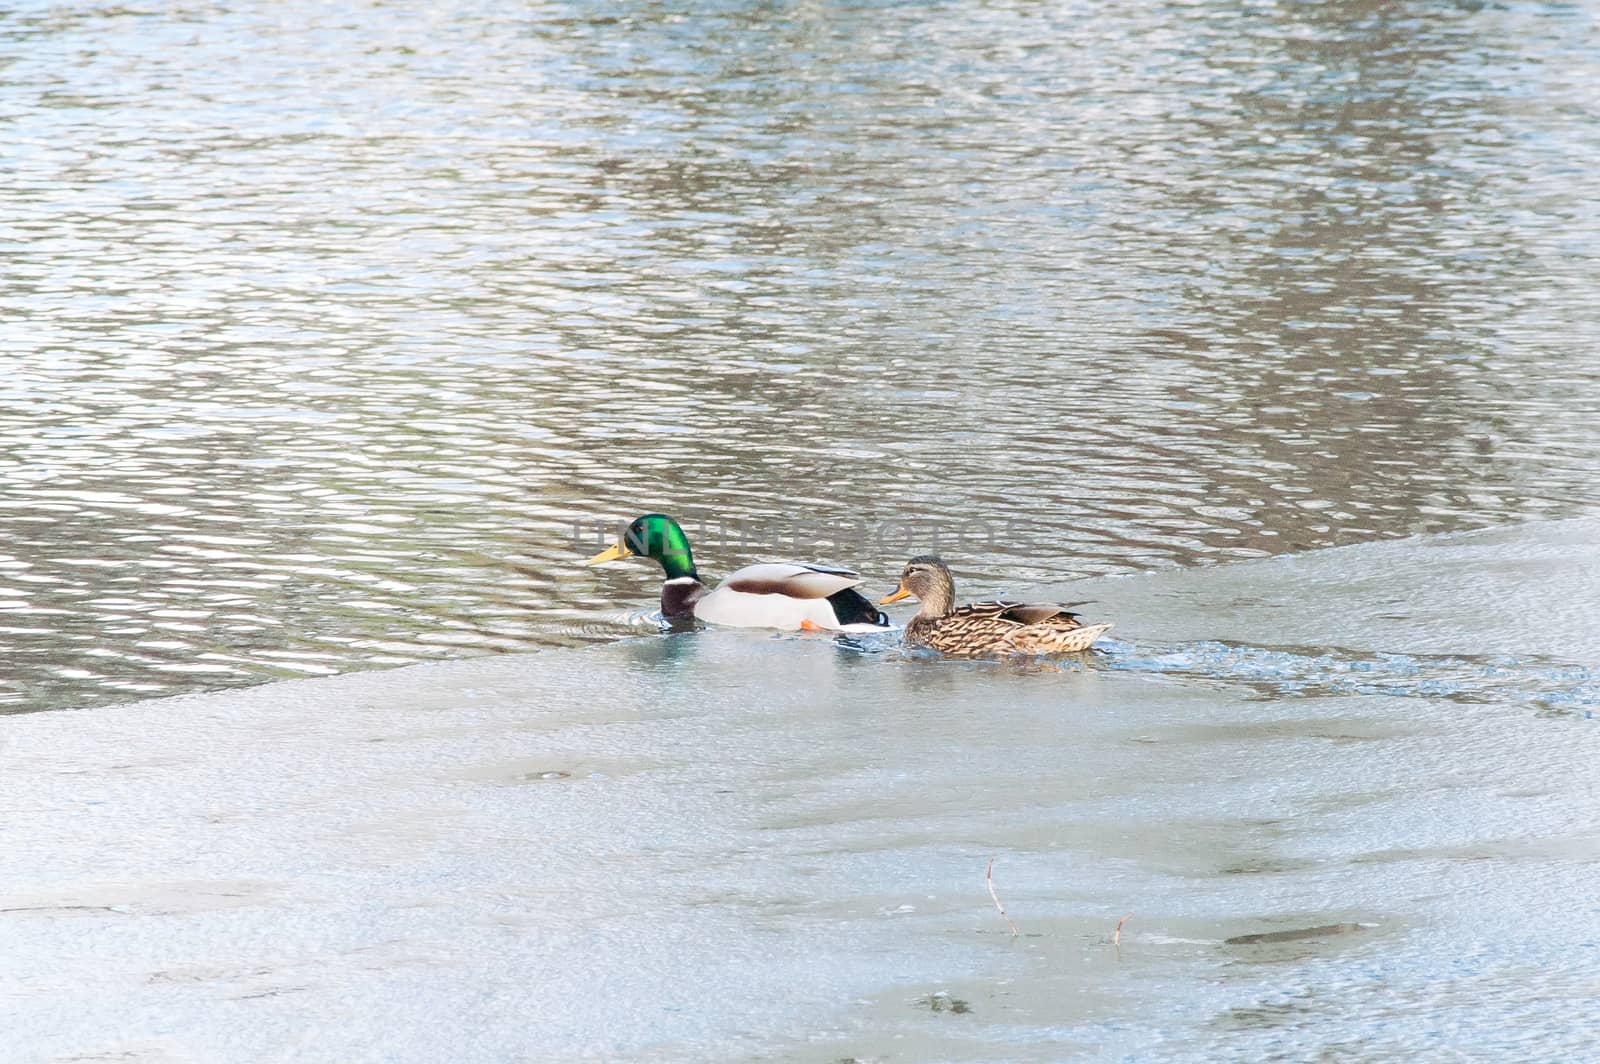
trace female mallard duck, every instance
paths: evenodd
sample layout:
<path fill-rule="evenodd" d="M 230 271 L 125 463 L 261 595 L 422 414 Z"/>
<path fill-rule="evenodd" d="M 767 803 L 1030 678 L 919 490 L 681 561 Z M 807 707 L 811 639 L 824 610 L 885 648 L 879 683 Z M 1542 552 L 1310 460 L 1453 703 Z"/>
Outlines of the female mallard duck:
<path fill-rule="evenodd" d="M 906 644 L 927 647 L 954 656 L 983 656 L 1001 654 L 1047 654 L 1086 651 L 1098 637 L 1114 626 L 1109 623 L 1085 626 L 1069 607 L 1082 604 L 1029 604 L 990 602 L 954 607 L 954 582 L 948 567 L 935 555 L 923 555 L 912 558 L 905 567 L 897 590 L 879 601 L 881 606 L 914 595 L 921 604 L 918 614 L 905 627 Z"/>
<path fill-rule="evenodd" d="M 790 629 L 859 631 L 889 627 L 889 619 L 854 589 L 863 579 L 852 570 L 799 563 L 761 563 L 738 570 L 712 591 L 701 580 L 693 560 L 689 542 L 681 527 L 671 518 L 659 513 L 636 517 L 615 545 L 589 559 L 591 565 L 633 556 L 649 557 L 661 563 L 667 579 L 662 588 L 662 613 L 669 622 L 694 618 L 720 625 Z"/>

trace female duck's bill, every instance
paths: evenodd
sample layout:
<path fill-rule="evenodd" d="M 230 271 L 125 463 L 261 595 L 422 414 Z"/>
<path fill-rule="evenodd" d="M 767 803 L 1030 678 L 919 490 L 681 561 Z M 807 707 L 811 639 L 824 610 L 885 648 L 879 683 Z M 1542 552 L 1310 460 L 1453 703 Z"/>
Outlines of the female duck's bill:
<path fill-rule="evenodd" d="M 673 621 L 694 617 L 710 623 L 733 626 L 842 631 L 862 631 L 887 628 L 890 621 L 854 588 L 862 581 L 858 573 L 850 570 L 803 563 L 773 562 L 748 566 L 734 573 L 715 590 L 707 588 L 697 572 L 688 538 L 675 520 L 663 514 L 646 514 L 630 523 L 616 544 L 588 559 L 591 565 L 637 556 L 654 559 L 661 564 L 666 578 L 662 591 L 662 614 Z"/>

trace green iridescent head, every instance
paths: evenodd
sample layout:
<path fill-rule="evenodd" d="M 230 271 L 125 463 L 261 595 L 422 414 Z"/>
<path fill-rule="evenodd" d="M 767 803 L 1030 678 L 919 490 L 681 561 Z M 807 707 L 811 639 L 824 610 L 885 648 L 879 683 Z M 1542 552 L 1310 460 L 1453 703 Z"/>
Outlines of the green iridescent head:
<path fill-rule="evenodd" d="M 663 514 L 647 514 L 633 520 L 615 545 L 589 559 L 590 565 L 634 556 L 647 557 L 660 562 L 669 580 L 685 577 L 699 579 L 687 537 L 675 520 Z"/>

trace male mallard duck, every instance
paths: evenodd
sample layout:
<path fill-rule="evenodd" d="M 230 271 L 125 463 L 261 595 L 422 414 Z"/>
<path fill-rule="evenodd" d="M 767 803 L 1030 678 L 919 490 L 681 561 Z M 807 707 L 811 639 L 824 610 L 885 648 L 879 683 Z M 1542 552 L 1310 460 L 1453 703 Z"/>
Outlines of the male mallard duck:
<path fill-rule="evenodd" d="M 889 627 L 889 619 L 854 589 L 863 579 L 852 570 L 799 563 L 762 563 L 739 569 L 714 590 L 707 588 L 697 573 L 688 539 L 675 520 L 659 513 L 636 517 L 615 545 L 589 559 L 591 565 L 633 556 L 649 557 L 661 563 L 667 579 L 662 588 L 662 613 L 667 620 L 694 618 L 721 625 L 791 629 L 859 631 Z"/>
<path fill-rule="evenodd" d="M 880 606 L 914 595 L 922 605 L 917 615 L 906 625 L 904 640 L 909 645 L 926 647 L 954 656 L 981 656 L 999 654 L 1046 654 L 1084 651 L 1113 624 L 1109 623 L 1085 626 L 1069 607 L 1082 604 L 1029 604 L 990 602 L 954 607 L 955 585 L 948 567 L 935 555 L 923 555 L 912 558 L 905 567 L 897 590 L 879 601 Z"/>

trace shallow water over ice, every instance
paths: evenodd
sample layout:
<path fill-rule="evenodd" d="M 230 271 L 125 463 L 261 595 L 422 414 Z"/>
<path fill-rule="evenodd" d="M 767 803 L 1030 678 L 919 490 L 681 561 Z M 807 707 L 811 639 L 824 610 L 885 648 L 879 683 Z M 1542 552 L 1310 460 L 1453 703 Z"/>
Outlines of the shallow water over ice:
<path fill-rule="evenodd" d="M 1590 1007 L 1600 976 L 1593 667 L 1600 662 L 1600 522 L 1581 520 L 1072 585 L 1120 623 L 1110 652 L 1056 666 L 934 662 L 812 638 L 723 630 L 283 684 L 93 712 L 12 717 L 3 735 L 0 1020 L 15 1060 L 121 1053 L 138 1060 L 885 1059 L 995 1060 L 1305 1058 L 1582 1059 L 1600 1033 Z M 1020 933 L 1013 938 L 984 882 L 992 858 L 994 888 Z"/>

